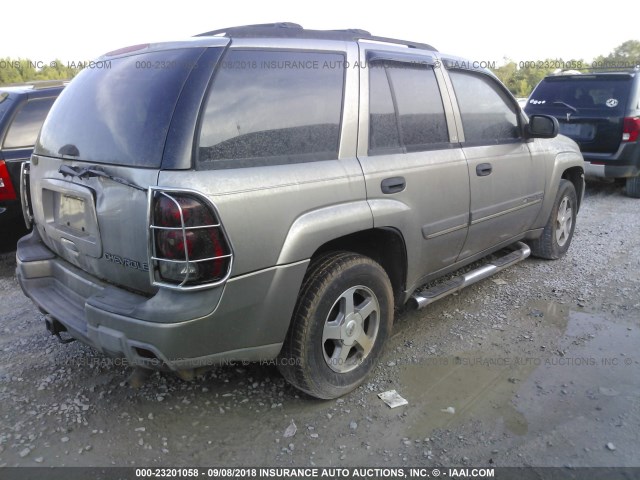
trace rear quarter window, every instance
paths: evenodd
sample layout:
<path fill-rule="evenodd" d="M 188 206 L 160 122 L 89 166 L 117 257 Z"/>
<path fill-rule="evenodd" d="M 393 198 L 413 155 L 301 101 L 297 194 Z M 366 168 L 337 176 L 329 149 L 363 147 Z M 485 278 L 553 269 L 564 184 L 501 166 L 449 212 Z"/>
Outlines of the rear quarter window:
<path fill-rule="evenodd" d="M 198 138 L 198 165 L 202 168 L 222 169 L 297 163 L 336 159 L 338 154 L 344 80 L 344 56 L 338 53 L 281 51 L 230 50 L 222 60 L 215 75 L 201 119 L 201 127 Z"/>

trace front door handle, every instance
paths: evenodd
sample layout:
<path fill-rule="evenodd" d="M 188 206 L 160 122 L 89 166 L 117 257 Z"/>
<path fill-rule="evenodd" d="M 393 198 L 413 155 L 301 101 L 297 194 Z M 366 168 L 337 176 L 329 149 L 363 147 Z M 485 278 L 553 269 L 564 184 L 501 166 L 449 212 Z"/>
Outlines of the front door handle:
<path fill-rule="evenodd" d="M 383 194 L 390 194 L 397 193 L 403 191 L 406 187 L 406 181 L 404 177 L 393 177 L 382 180 L 381 185 L 381 189 Z"/>
<path fill-rule="evenodd" d="M 487 176 L 491 174 L 492 172 L 492 165 L 489 163 L 484 163 L 477 165 L 476 170 L 477 177 L 478 176 Z"/>

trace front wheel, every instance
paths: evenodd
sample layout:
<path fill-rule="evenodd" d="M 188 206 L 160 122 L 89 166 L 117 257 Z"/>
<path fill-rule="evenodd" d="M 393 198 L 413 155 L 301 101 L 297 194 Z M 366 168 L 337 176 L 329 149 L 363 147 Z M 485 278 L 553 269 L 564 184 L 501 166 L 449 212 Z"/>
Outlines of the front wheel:
<path fill-rule="evenodd" d="M 382 352 L 384 343 L 390 333 L 393 316 L 393 294 L 391 284 L 385 270 L 377 263 L 368 257 L 348 252 L 337 252 L 322 257 L 311 264 L 302 286 L 294 312 L 291 325 L 278 360 L 279 370 L 288 381 L 301 390 L 317 398 L 330 399 L 339 397 L 355 389 L 366 377 L 375 365 Z"/>
<path fill-rule="evenodd" d="M 568 249 L 574 233 L 577 210 L 577 197 L 574 185 L 570 181 L 561 179 L 556 197 L 550 216 L 541 236 L 532 242 L 531 246 L 532 254 L 537 257 L 548 259 L 557 259 L 563 256 Z"/>

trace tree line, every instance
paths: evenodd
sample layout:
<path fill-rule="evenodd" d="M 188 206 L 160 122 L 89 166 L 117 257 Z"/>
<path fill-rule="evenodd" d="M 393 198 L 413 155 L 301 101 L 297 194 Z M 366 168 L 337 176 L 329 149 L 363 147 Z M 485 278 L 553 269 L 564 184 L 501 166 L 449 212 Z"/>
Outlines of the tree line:
<path fill-rule="evenodd" d="M 60 60 L 56 60 L 49 62 L 35 61 L 28 59 L 13 59 L 9 57 L 0 58 L 0 86 L 14 84 L 36 81 L 53 80 L 65 80 L 70 79 L 77 75 L 81 69 L 74 64 L 65 63 Z"/>
<path fill-rule="evenodd" d="M 602 55 L 589 62 L 582 59 L 572 59 L 567 61 L 560 59 L 548 59 L 536 61 L 524 61 L 517 62 L 506 58 L 503 66 L 492 69 L 493 73 L 503 82 L 516 97 L 527 97 L 541 79 L 557 70 L 569 70 L 582 71 L 586 69 L 601 70 L 619 70 L 623 68 L 631 68 L 640 64 L 640 41 L 630 40 L 623 43 L 606 56 Z M 0 59 L 0 86 L 42 80 L 58 80 L 71 79 L 81 71 L 83 65 L 74 63 L 65 63 L 60 60 L 55 60 L 51 62 L 35 62 L 29 59 L 13 59 L 6 57 Z"/>

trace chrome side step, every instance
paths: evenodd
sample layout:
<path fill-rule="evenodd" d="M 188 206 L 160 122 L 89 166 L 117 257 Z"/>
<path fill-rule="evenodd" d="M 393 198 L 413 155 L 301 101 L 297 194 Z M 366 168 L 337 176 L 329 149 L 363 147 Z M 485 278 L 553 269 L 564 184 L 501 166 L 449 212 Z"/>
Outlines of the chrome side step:
<path fill-rule="evenodd" d="M 489 263 L 477 269 L 451 279 L 443 283 L 417 293 L 413 294 L 410 299 L 410 303 L 417 309 L 422 308 L 446 296 L 456 292 L 494 274 L 529 257 L 531 252 L 529 246 L 522 242 L 517 242 L 514 246 L 516 250 Z"/>

